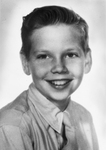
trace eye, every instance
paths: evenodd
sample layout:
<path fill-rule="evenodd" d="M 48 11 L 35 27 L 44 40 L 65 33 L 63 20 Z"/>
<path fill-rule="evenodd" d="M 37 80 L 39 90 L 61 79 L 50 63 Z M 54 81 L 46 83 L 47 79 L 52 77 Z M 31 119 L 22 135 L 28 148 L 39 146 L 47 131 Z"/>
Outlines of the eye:
<path fill-rule="evenodd" d="M 44 59 L 48 59 L 50 57 L 48 55 L 44 54 L 40 54 L 35 57 L 38 59 L 42 59 L 40 60 Z"/>
<path fill-rule="evenodd" d="M 74 58 L 78 57 L 78 54 L 76 53 L 67 53 L 65 57 L 68 58 Z"/>

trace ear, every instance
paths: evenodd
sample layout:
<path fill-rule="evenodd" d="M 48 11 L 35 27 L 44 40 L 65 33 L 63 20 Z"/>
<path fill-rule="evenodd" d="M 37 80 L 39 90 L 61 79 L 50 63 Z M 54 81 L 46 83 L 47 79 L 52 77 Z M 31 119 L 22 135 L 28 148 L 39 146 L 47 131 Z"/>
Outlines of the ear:
<path fill-rule="evenodd" d="M 30 71 L 29 63 L 25 56 L 26 55 L 20 54 L 20 56 L 22 64 L 23 69 L 25 73 L 25 74 L 30 75 L 31 74 Z"/>
<path fill-rule="evenodd" d="M 89 73 L 90 69 L 91 71 L 92 61 L 91 50 L 89 50 L 85 56 L 85 73 Z"/>

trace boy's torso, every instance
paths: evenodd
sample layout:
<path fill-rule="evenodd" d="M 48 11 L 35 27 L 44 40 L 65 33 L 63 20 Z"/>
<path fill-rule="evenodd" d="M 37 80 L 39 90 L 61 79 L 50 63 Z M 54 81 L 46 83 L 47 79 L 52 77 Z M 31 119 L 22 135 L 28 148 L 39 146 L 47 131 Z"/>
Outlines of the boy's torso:
<path fill-rule="evenodd" d="M 1 108 L 0 115 L 0 127 L 4 129 L 9 128 L 10 126 L 14 128 L 17 127 L 18 127 L 22 134 L 22 140 L 26 135 L 27 142 L 31 142 L 34 149 L 39 150 L 58 150 L 58 146 L 57 135 L 56 131 L 51 127 L 39 113 L 35 108 L 33 104 L 29 101 L 27 96 L 28 92 L 26 91 L 25 91 L 14 101 L 2 109 Z M 85 143 L 86 146 L 87 144 L 86 150 L 93 150 L 93 146 L 91 128 L 90 123 L 91 125 L 91 117 L 88 111 L 84 108 L 78 104 L 72 101 L 71 100 L 71 104 L 68 108 L 69 111 L 72 119 L 71 121 L 75 129 L 77 134 L 76 136 L 83 139 L 84 137 L 86 138 Z M 9 135 L 11 136 L 11 131 L 7 130 Z M 81 143 L 82 144 L 80 139 L 78 139 L 79 141 L 79 147 Z"/>

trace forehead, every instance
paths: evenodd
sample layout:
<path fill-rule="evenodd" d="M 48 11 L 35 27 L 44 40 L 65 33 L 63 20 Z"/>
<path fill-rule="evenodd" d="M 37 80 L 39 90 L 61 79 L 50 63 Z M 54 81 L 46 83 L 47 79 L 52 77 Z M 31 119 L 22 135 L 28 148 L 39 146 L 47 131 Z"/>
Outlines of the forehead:
<path fill-rule="evenodd" d="M 73 26 L 62 24 L 58 24 L 60 25 L 52 25 L 46 26 L 42 28 L 35 30 L 33 32 L 30 39 L 31 39 L 32 48 L 37 49 L 42 49 L 42 48 L 46 49 L 50 49 L 54 47 L 59 48 L 57 47 L 62 48 L 66 46 L 80 46 L 81 33 L 80 32 L 75 26 Z"/>

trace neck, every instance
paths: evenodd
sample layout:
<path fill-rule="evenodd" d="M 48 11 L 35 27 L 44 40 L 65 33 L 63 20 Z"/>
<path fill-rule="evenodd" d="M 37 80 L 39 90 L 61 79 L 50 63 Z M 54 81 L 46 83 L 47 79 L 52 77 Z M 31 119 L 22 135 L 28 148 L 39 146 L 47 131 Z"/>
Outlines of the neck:
<path fill-rule="evenodd" d="M 53 101 L 54 105 L 55 105 L 62 111 L 64 111 L 67 107 L 69 103 L 70 99 L 71 98 L 68 98 L 62 101 Z"/>

